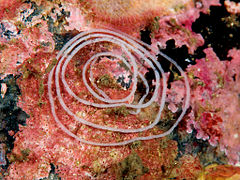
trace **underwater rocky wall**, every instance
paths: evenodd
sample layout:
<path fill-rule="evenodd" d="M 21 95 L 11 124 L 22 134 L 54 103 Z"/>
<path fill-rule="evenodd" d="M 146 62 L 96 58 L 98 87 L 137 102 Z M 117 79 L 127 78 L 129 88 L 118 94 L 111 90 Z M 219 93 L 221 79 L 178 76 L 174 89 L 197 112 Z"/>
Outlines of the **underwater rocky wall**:
<path fill-rule="evenodd" d="M 240 179 L 239 157 L 240 147 L 240 64 L 240 2 L 227 0 L 75 0 L 12 0 L 6 1 L 0 0 L 0 83 L 1 87 L 0 106 L 0 179 L 85 179 L 157 179 Z M 82 47 L 75 51 L 82 42 Z M 88 61 L 92 57 L 92 62 Z"/>

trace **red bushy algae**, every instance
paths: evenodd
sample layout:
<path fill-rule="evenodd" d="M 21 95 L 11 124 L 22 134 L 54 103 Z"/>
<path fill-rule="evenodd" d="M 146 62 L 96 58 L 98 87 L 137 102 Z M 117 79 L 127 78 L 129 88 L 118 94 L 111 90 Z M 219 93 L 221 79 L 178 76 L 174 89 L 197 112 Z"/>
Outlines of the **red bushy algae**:
<path fill-rule="evenodd" d="M 193 109 L 188 122 L 189 132 L 191 131 L 190 128 L 191 124 L 197 131 L 197 137 L 206 140 L 207 138 L 211 145 L 215 146 L 219 144 L 221 148 L 227 155 L 231 163 L 237 163 L 239 160 L 240 140 L 239 133 L 239 88 L 239 66 L 240 64 L 239 59 L 240 50 L 233 49 L 229 51 L 229 55 L 233 59 L 230 61 L 220 61 L 212 50 L 211 48 L 205 50 L 206 58 L 197 60 L 197 64 L 188 68 L 189 76 L 191 79 L 192 93 L 191 106 Z"/>
<path fill-rule="evenodd" d="M 190 8 L 186 8 L 183 13 L 178 13 L 174 15 L 172 15 L 155 18 L 155 21 L 153 21 L 150 27 L 152 38 L 153 36 L 152 42 L 152 46 L 156 46 L 159 45 L 163 48 L 166 47 L 166 42 L 171 39 L 174 39 L 176 47 L 181 47 L 184 45 L 186 45 L 190 54 L 193 54 L 197 47 L 202 46 L 204 43 L 203 37 L 199 34 L 196 33 L 192 31 L 192 23 L 198 18 L 199 18 L 201 12 L 206 14 L 209 9 L 209 7 L 213 5 L 218 6 L 220 5 L 218 0 L 213 0 L 211 1 L 205 0 L 201 1 L 199 1 L 195 2 L 195 6 L 194 6 Z"/>

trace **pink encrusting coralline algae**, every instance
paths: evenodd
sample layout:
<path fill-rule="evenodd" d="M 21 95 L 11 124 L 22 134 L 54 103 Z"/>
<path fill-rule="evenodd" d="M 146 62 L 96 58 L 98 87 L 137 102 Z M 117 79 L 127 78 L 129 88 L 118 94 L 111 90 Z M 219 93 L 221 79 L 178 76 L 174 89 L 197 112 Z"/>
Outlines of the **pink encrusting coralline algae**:
<path fill-rule="evenodd" d="M 79 143 L 76 138 L 72 138 L 61 130 L 49 112 L 50 105 L 47 94 L 46 87 L 39 92 L 41 86 L 47 86 L 47 74 L 52 67 L 51 63 L 45 68 L 46 56 L 50 61 L 54 62 L 54 57 L 43 53 L 42 55 L 32 60 L 36 63 L 29 63 L 25 64 L 25 68 L 33 70 L 30 74 L 24 77 L 19 81 L 22 92 L 22 97 L 19 105 L 25 109 L 31 116 L 26 127 L 21 127 L 21 132 L 16 135 L 16 139 L 15 148 L 9 158 L 13 163 L 9 169 L 9 179 L 16 177 L 22 177 L 26 176 L 30 179 L 42 178 L 47 176 L 50 170 L 50 164 L 54 164 L 60 177 L 68 179 L 83 179 L 96 177 L 100 179 L 104 177 L 115 179 L 119 176 L 123 176 L 122 172 L 125 168 L 129 168 L 118 164 L 122 161 L 130 161 L 129 163 L 137 164 L 139 174 L 127 175 L 130 176 L 142 176 L 142 178 L 150 178 L 157 179 L 165 176 L 165 171 L 159 171 L 159 166 L 163 166 L 171 172 L 175 167 L 174 161 L 177 151 L 177 145 L 175 141 L 166 138 L 153 140 L 144 142 L 135 142 L 135 145 L 130 146 L 108 147 L 93 146 Z M 101 109 L 83 105 L 79 106 L 77 101 L 73 101 L 71 97 L 67 97 L 66 91 L 62 91 L 65 102 L 70 106 L 72 110 L 76 110 L 77 116 L 102 125 L 112 125 L 123 128 L 130 127 L 138 128 L 139 125 L 145 125 L 149 124 L 149 120 L 153 120 L 154 116 L 153 112 L 157 112 L 158 108 L 157 105 L 144 110 L 139 116 L 133 115 L 129 116 L 129 112 L 125 108 Z M 62 110 L 60 103 L 56 101 L 56 108 L 57 114 L 61 121 L 67 127 L 75 134 L 90 141 L 103 142 L 120 142 L 137 136 L 129 134 L 124 135 L 120 133 L 106 132 L 91 128 L 76 121 L 72 117 L 67 117 L 67 113 Z M 94 97 L 90 94 L 79 80 L 83 78 L 81 72 L 83 66 L 82 61 L 94 52 L 90 52 L 83 51 L 79 56 L 75 56 L 75 61 L 71 61 L 66 71 L 66 80 L 73 87 L 73 91 L 81 97 L 90 100 L 94 100 Z M 129 94 L 129 90 L 118 85 L 111 77 L 118 74 L 118 71 L 114 71 L 103 78 L 100 72 L 96 71 L 95 63 L 92 70 L 94 77 L 99 87 L 109 89 L 109 91 L 105 91 L 109 96 L 117 99 L 124 94 L 110 94 L 120 90 Z M 121 66 L 115 62 L 105 63 L 111 59 L 102 58 L 96 65 L 104 73 L 105 69 L 114 66 L 126 71 L 125 66 Z M 155 127 L 147 132 L 142 132 L 141 136 L 157 135 L 163 132 Z M 29 151 L 27 157 L 21 158 L 23 149 Z M 198 164 L 195 172 L 190 176 L 196 176 L 201 166 Z M 109 43 L 104 46 L 100 44 L 101 49 L 109 48 Z M 184 172 L 178 172 L 179 176 L 187 177 Z M 38 64 L 40 71 L 35 71 L 35 64 Z M 161 160 L 168 155 L 168 160 Z M 44 78 L 42 82 L 38 78 Z M 136 160 L 140 157 L 142 161 Z M 53 90 L 55 97 L 57 95 Z"/>
<path fill-rule="evenodd" d="M 3 75 L 10 74 L 22 74 L 17 82 L 22 92 L 17 105 L 30 115 L 25 126 L 20 126 L 20 132 L 9 132 L 15 139 L 13 150 L 8 153 L 2 143 L 1 160 L 4 165 L 9 163 L 8 172 L 4 175 L 6 179 L 37 179 L 49 177 L 49 173 L 54 169 L 54 175 L 58 178 L 75 180 L 96 179 L 197 179 L 203 168 L 199 156 L 178 152 L 180 147 L 177 141 L 167 135 L 182 131 L 191 133 L 194 128 L 197 132 L 196 138 L 206 140 L 213 146 L 220 146 L 221 150 L 225 152 L 231 164 L 239 163 L 240 139 L 239 131 L 240 123 L 240 89 L 240 51 L 233 48 L 228 54 L 232 61 L 220 61 L 211 47 L 204 50 L 206 57 L 197 59 L 195 65 L 189 65 L 184 71 L 175 61 L 158 50 L 166 47 L 166 42 L 171 39 L 175 40 L 176 48 L 186 45 L 189 54 L 193 54 L 196 49 L 204 44 L 204 37 L 192 31 L 192 23 L 203 13 L 209 13 L 210 6 L 221 6 L 218 0 L 204 0 L 200 1 L 180 0 L 136 0 L 132 1 L 82 0 L 47 1 L 43 0 L 35 0 L 27 2 L 17 1 L 10 1 L 2 6 L 0 1 L 0 18 L 2 26 L 12 31 L 11 36 L 5 36 L 2 28 L 0 40 L 0 71 Z M 140 31 L 146 28 L 151 34 L 151 46 L 140 41 Z M 170 61 L 171 70 L 164 72 L 157 56 L 158 52 L 164 58 Z M 170 71 L 177 71 L 172 81 Z M 230 9 L 231 4 L 226 0 L 225 5 Z M 182 127 L 187 123 L 185 127 L 177 129 L 179 122 Z M 4 158 L 7 153 L 8 163 Z M 170 122 L 169 117 L 173 117 Z"/>

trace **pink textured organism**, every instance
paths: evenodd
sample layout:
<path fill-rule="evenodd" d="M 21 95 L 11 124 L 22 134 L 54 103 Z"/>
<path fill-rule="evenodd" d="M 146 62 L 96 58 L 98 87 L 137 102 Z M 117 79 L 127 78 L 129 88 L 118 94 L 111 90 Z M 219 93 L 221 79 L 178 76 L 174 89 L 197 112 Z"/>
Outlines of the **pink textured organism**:
<path fill-rule="evenodd" d="M 82 8 L 85 15 L 89 21 L 92 27 L 97 28 L 101 28 L 105 27 L 117 29 L 122 31 L 135 37 L 139 37 L 139 32 L 151 22 L 155 17 L 174 16 L 174 15 L 186 12 L 186 10 L 190 9 L 194 7 L 193 1 L 189 0 L 177 0 L 179 1 L 171 0 L 131 0 L 133 1 L 127 0 L 82 0 L 80 3 L 80 7 Z"/>

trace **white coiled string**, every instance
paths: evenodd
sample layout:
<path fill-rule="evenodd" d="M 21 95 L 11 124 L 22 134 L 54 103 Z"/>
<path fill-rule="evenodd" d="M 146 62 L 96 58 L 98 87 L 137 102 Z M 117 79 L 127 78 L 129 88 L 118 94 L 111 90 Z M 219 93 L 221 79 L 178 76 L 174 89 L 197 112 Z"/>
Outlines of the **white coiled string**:
<path fill-rule="evenodd" d="M 58 64 L 50 71 L 48 79 L 48 93 L 51 107 L 51 111 L 56 122 L 65 133 L 81 142 L 93 145 L 102 146 L 119 146 L 128 144 L 137 140 L 148 140 L 165 136 L 171 133 L 183 117 L 189 105 L 190 97 L 190 89 L 187 77 L 183 70 L 178 66 L 176 62 L 166 55 L 153 49 L 148 45 L 127 35 L 122 33 L 104 29 L 93 29 L 79 34 L 69 41 L 57 55 Z M 53 77 L 55 79 L 55 83 L 57 98 L 64 110 L 77 121 L 83 124 L 99 129 L 123 133 L 139 133 L 150 129 L 159 123 L 161 114 L 165 104 L 167 85 L 166 84 L 167 79 L 161 66 L 154 55 L 153 56 L 147 49 L 151 49 L 155 54 L 159 54 L 176 66 L 176 67 L 184 78 L 185 82 L 186 95 L 184 104 L 182 110 L 182 112 L 172 127 L 167 131 L 161 134 L 144 137 L 136 137 L 132 139 L 120 142 L 112 143 L 106 143 L 89 141 L 74 134 L 62 124 L 57 115 L 54 99 L 52 92 Z M 141 128 L 131 129 L 116 128 L 104 126 L 90 122 L 78 116 L 68 108 L 63 99 L 59 82 L 60 77 L 66 91 L 80 103 L 98 108 L 109 108 L 123 106 L 134 109 L 136 110 L 131 112 L 132 114 L 136 114 L 140 112 L 141 108 L 145 108 L 151 105 L 155 101 L 156 101 L 159 95 L 160 81 L 161 83 L 159 71 L 161 73 L 162 81 L 161 99 L 159 109 L 154 122 L 147 126 Z M 100 89 L 97 86 L 94 82 L 91 82 L 92 88 L 88 83 L 86 76 L 87 67 L 93 66 L 97 59 L 105 56 L 110 56 L 121 60 L 129 69 L 133 69 L 132 76 L 132 80 L 133 84 L 129 95 L 121 99 L 112 99 Z M 109 42 L 120 47 L 123 52 L 129 57 L 128 62 L 121 56 L 117 55 L 112 52 L 105 52 L 97 53 L 90 58 L 84 65 L 82 72 L 82 77 L 84 84 L 90 93 L 96 98 L 102 101 L 104 103 L 95 103 L 79 97 L 72 91 L 65 78 L 66 67 L 76 53 L 86 46 L 96 43 L 100 43 L 103 42 Z M 155 76 L 155 88 L 152 97 L 146 103 L 144 101 L 149 92 L 149 88 L 146 78 L 138 70 L 138 65 L 139 61 L 136 60 L 136 56 L 133 56 L 132 52 L 133 52 L 152 68 Z M 138 77 L 141 79 L 145 87 L 145 93 L 141 98 L 137 104 L 126 103 L 133 97 L 137 89 Z M 90 67 L 90 79 L 92 79 L 93 74 Z"/>

